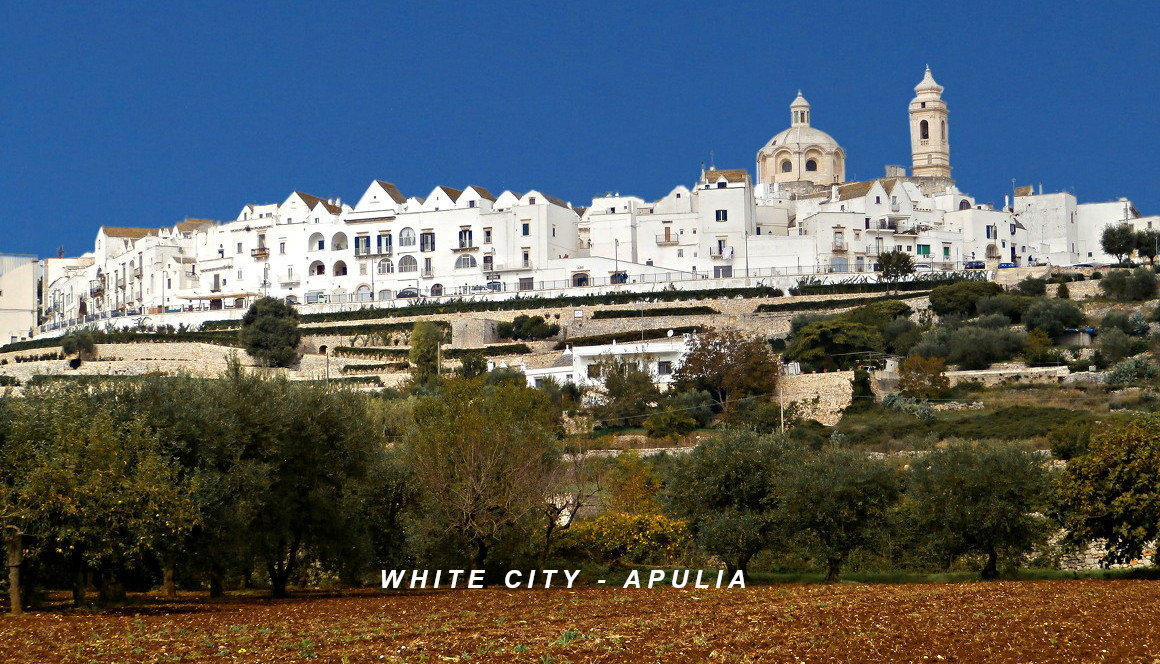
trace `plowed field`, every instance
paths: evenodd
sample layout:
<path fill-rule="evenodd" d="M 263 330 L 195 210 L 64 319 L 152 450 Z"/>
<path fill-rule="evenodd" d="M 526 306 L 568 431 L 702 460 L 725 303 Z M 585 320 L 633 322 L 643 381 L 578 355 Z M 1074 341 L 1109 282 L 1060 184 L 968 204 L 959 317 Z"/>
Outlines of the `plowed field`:
<path fill-rule="evenodd" d="M 311 596 L 279 601 L 247 598 L 212 601 L 190 595 L 171 602 L 149 597 L 126 609 L 100 613 L 59 610 L 0 617 L 0 662 L 394 662 L 805 662 L 1160 662 L 1160 581 L 1052 581 L 913 585 L 832 585 L 768 586 L 729 590 L 620 589 L 466 590 L 400 594 L 360 593 L 342 596 Z"/>

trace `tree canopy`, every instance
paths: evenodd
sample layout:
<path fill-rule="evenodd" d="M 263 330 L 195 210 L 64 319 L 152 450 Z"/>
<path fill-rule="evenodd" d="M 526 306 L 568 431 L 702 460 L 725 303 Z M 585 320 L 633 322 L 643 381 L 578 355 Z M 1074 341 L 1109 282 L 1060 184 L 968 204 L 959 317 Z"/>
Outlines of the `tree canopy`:
<path fill-rule="evenodd" d="M 254 302 L 243 317 L 239 334 L 239 342 L 249 355 L 265 366 L 287 367 L 295 363 L 298 358 L 297 350 L 301 337 L 298 327 L 298 315 L 294 307 L 279 299 L 268 297 L 264 297 Z"/>
<path fill-rule="evenodd" d="M 713 330 L 696 335 L 683 362 L 673 375 L 678 390 L 704 390 L 710 393 L 724 411 L 731 412 L 739 400 L 756 395 L 770 395 L 775 391 L 780 365 L 770 346 L 763 339 L 747 336 L 739 332 Z"/>

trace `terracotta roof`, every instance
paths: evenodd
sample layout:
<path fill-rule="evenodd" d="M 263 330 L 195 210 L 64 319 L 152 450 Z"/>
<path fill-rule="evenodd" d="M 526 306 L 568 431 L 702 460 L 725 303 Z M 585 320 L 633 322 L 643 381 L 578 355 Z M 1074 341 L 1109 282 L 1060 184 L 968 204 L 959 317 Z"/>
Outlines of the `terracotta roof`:
<path fill-rule="evenodd" d="M 295 191 L 294 193 L 304 200 L 307 204 L 308 208 L 312 210 L 320 204 L 324 206 L 330 214 L 337 214 L 341 213 L 341 208 L 325 200 L 315 196 L 301 192 Z"/>
<path fill-rule="evenodd" d="M 445 193 L 453 202 L 457 201 L 463 191 L 440 185 L 437 188 Z"/>
<path fill-rule="evenodd" d="M 405 202 L 406 198 L 393 183 L 388 182 L 381 180 L 374 180 L 385 192 L 389 197 L 397 203 L 401 203 Z"/>
<path fill-rule="evenodd" d="M 1015 190 L 1015 196 L 1021 197 L 1024 196 L 1030 196 L 1034 195 L 1034 188 L 1032 184 L 1027 186 L 1017 187 Z"/>
<path fill-rule="evenodd" d="M 122 227 L 102 226 L 102 231 L 108 237 L 119 237 L 133 239 L 139 239 L 151 235 L 159 235 L 159 229 L 140 228 L 132 227 Z"/>
<path fill-rule="evenodd" d="M 564 201 L 556 197 L 546 194 L 542 194 L 546 200 L 550 203 L 566 209 L 571 209 L 569 205 Z"/>
<path fill-rule="evenodd" d="M 884 189 L 889 193 L 897 182 L 897 178 L 886 178 L 867 181 L 854 182 L 842 184 L 838 186 L 838 200 L 849 200 L 866 196 L 876 182 L 881 183 Z M 829 198 L 832 192 L 829 189 L 804 196 L 800 198 Z"/>
<path fill-rule="evenodd" d="M 586 206 L 582 207 L 576 207 L 572 209 L 578 216 L 582 216 L 586 213 L 589 208 Z"/>
<path fill-rule="evenodd" d="M 197 230 L 205 227 L 214 225 L 216 223 L 211 220 L 187 218 L 185 221 L 177 223 L 176 227 L 179 232 L 188 232 Z"/>
<path fill-rule="evenodd" d="M 465 189 L 472 189 L 476 191 L 481 197 L 487 200 L 494 202 L 496 198 L 490 191 L 485 188 L 479 186 L 473 185 L 469 185 Z"/>
<path fill-rule="evenodd" d="M 745 183 L 749 182 L 749 173 L 744 169 L 727 169 L 725 170 L 713 170 L 705 171 L 703 177 L 703 181 L 708 183 L 712 182 L 716 182 L 722 178 L 729 182 L 740 183 Z"/>

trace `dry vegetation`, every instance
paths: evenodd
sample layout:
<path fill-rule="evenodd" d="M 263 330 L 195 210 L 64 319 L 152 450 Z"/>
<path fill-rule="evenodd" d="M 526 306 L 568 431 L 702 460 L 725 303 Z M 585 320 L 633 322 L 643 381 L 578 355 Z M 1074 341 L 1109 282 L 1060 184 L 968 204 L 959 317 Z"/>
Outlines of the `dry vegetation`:
<path fill-rule="evenodd" d="M 274 601 L 252 598 L 212 601 L 190 596 L 169 603 L 155 598 L 120 611 L 100 614 L 67 610 L 41 612 L 0 620 L 0 661 L 9 662 L 338 662 L 803 662 L 1152 662 L 1160 647 L 1160 618 L 1153 609 L 1156 582 L 1121 580 L 889 585 L 850 584 L 752 587 L 746 590 L 588 589 L 447 591 L 386 595 L 375 593 Z"/>

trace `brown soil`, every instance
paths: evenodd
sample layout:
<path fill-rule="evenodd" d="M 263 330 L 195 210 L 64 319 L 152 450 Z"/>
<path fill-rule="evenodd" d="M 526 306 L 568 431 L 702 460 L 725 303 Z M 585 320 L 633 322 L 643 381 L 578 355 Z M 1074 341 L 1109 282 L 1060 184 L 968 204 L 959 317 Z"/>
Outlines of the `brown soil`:
<path fill-rule="evenodd" d="M 0 661 L 9 662 L 422 662 L 836 662 L 1160 662 L 1160 583 L 1145 581 L 1050 581 L 913 585 L 817 585 L 753 587 L 744 590 L 604 589 L 502 590 L 498 589 L 303 597 L 277 601 L 249 597 L 212 601 L 190 595 L 169 602 L 150 596 L 125 609 L 95 613 L 61 609 L 0 618 Z"/>

